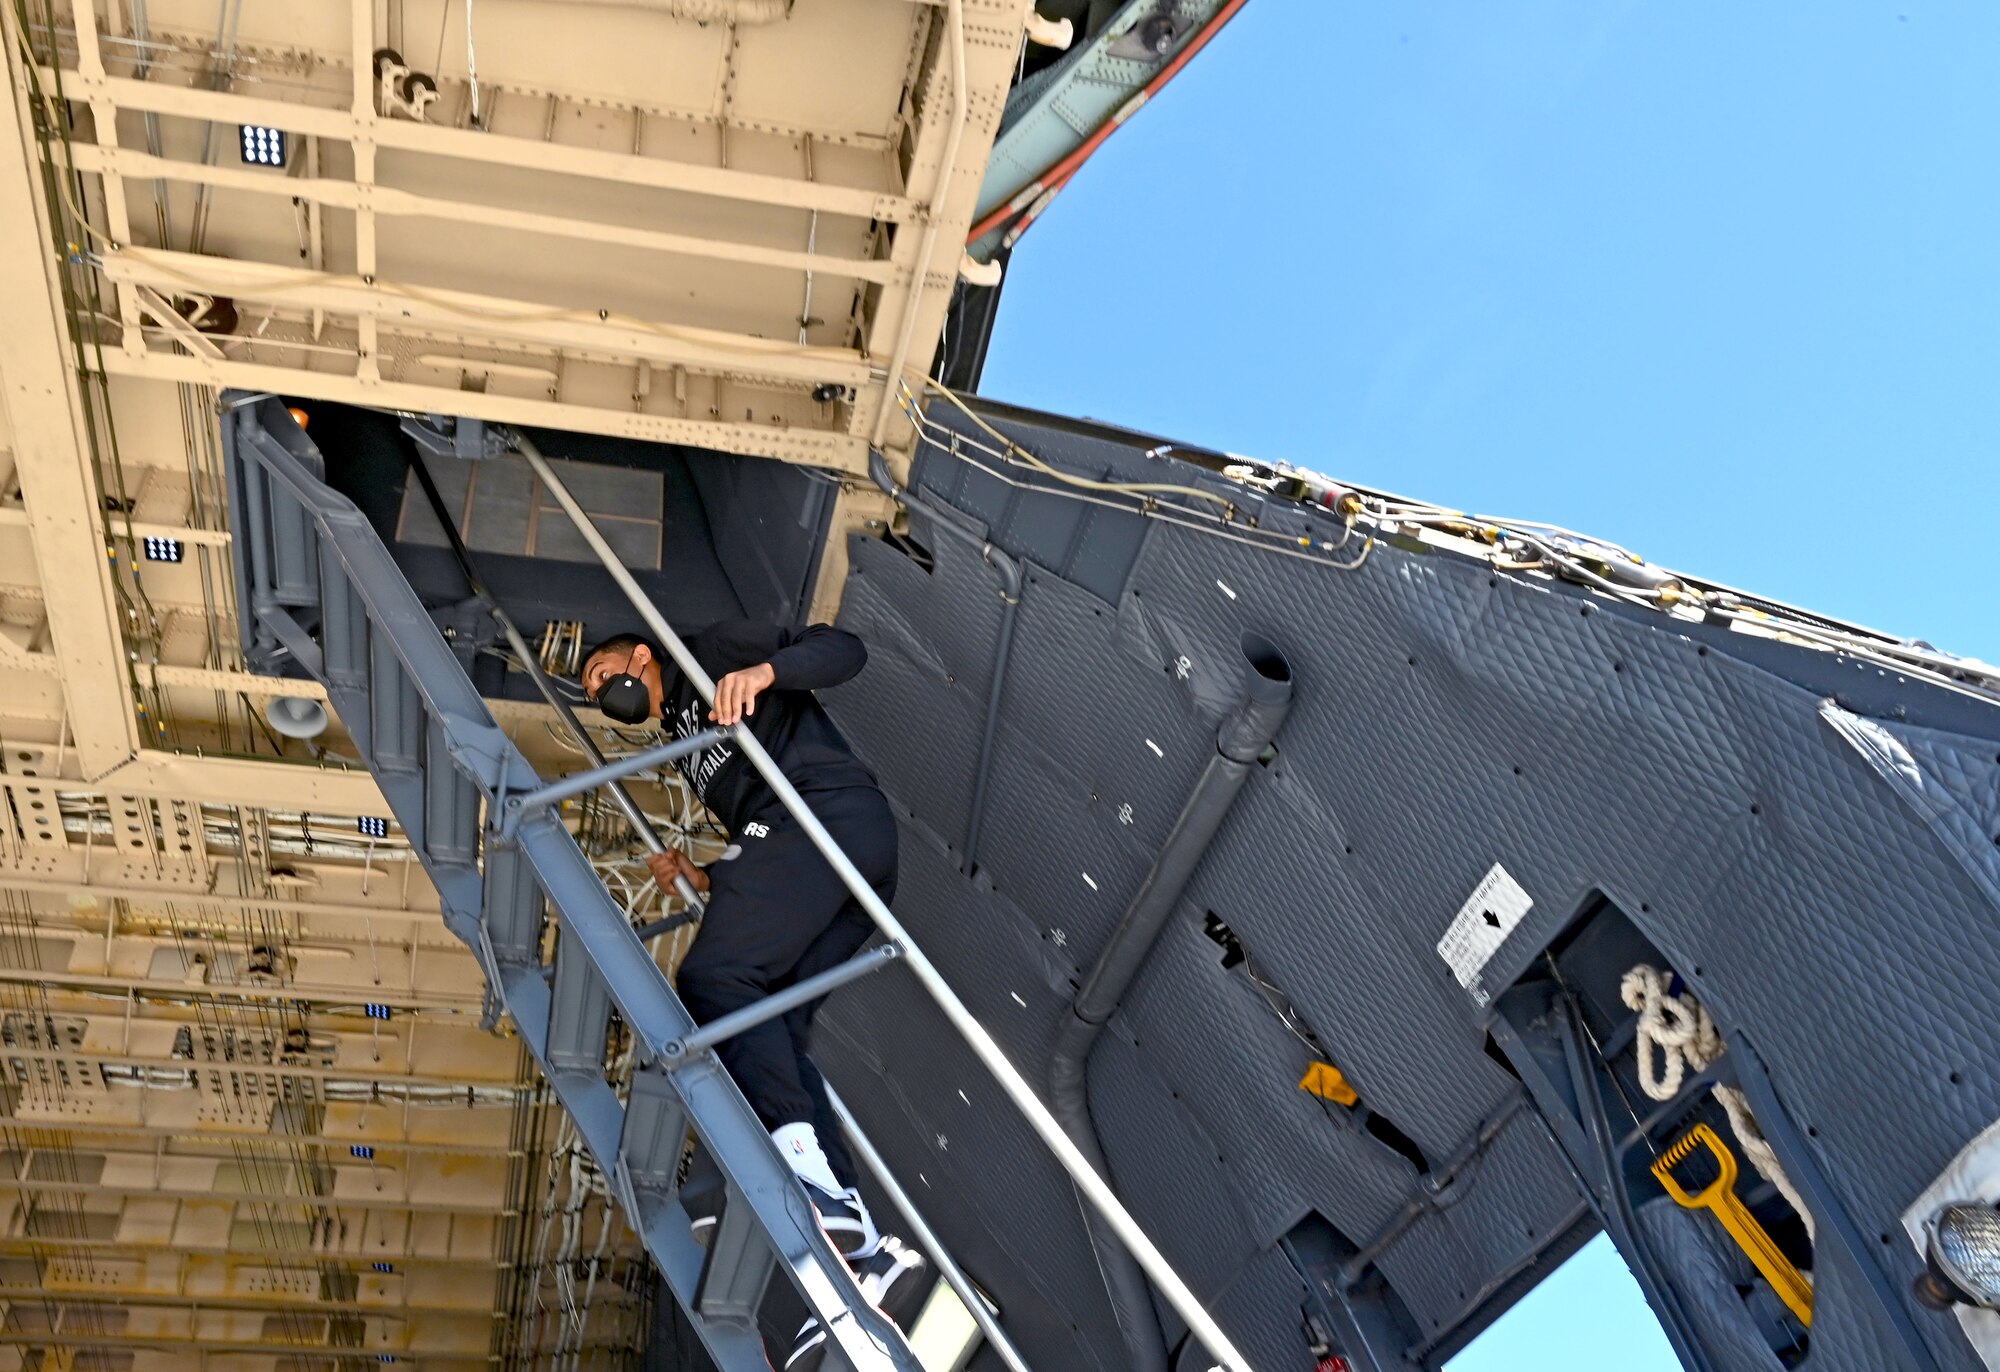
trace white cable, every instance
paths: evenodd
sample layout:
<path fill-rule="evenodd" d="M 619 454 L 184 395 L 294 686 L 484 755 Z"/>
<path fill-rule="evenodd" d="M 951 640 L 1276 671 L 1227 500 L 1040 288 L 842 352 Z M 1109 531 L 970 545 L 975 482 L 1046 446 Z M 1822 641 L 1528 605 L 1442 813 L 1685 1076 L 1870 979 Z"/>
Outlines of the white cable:
<path fill-rule="evenodd" d="M 1666 974 L 1644 963 L 1631 968 L 1621 980 L 1620 995 L 1626 1007 L 1640 1014 L 1634 1041 L 1640 1087 L 1650 1099 L 1665 1102 L 1677 1096 L 1687 1072 L 1701 1073 L 1727 1048 L 1709 1012 L 1691 994 L 1669 992 Z M 1725 1110 L 1742 1151 L 1757 1172 L 1776 1187 L 1802 1219 L 1810 1238 L 1815 1235 L 1815 1221 L 1757 1123 L 1742 1090 L 1717 1084 L 1710 1093 Z M 1653 1067 L 1656 1052 L 1661 1063 L 1658 1071 Z"/>
<path fill-rule="evenodd" d="M 1989 697 L 2000 693 L 2000 671 L 1992 665 L 1814 621 L 1778 606 L 1754 615 L 1724 604 L 1707 605 L 1710 616 L 1791 637 L 1802 646 L 1851 653 L 1953 688 L 1974 690 Z M 1561 539 L 1623 557 L 1638 565 L 1650 565 L 1621 545 L 1546 522 L 1470 514 L 1399 497 L 1369 496 L 1357 491 L 1368 502 L 1363 520 L 1430 525 L 1481 525 L 1533 548 L 1552 574 L 1557 567 L 1605 594 L 1658 613 L 1665 607 L 1653 593 L 1612 582 L 1585 567 L 1577 552 L 1557 545 Z M 1018 481 L 966 455 L 965 447 L 981 452 L 1003 467 L 1016 465 L 1010 453 L 939 424 L 920 408 L 907 385 L 897 399 L 922 442 L 1013 487 L 1100 504 L 1271 551 L 1337 567 L 1347 566 L 1302 550 L 1166 515 L 1156 506 L 1133 507 L 1114 501 L 1097 500 L 1075 491 Z M 1003 440 L 1030 458 L 1038 471 L 1041 463 L 1009 440 Z M 949 435 L 949 442 L 940 440 L 931 430 Z M 1190 495 L 1209 494 L 1187 485 Z M 1094 483 L 1116 490 L 1120 483 Z M 1978 681 L 1962 680 L 1963 674 L 1979 677 Z"/>
<path fill-rule="evenodd" d="M 474 128 L 480 127 L 480 95 L 476 69 L 476 54 L 474 42 L 473 20 L 474 0 L 465 0 L 467 53 L 470 94 L 471 122 Z"/>
<path fill-rule="evenodd" d="M 1294 535 L 1272 533 L 1245 526 L 1246 533 L 1231 532 L 1218 515 L 1216 524 L 1203 522 L 1197 512 L 1136 493 L 1124 492 L 1125 500 L 1112 499 L 1076 490 L 1021 481 L 964 453 L 966 446 L 985 453 L 1002 466 L 1017 466 L 1006 453 L 968 436 L 944 429 L 953 441 L 947 444 L 925 430 L 929 427 L 943 428 L 906 406 L 921 442 L 1016 489 L 1057 496 L 1134 515 L 1337 570 L 1357 571 L 1367 560 L 1376 540 L 1370 535 L 1357 555 L 1346 562 L 1314 554 L 1306 540 Z M 1320 545 L 1328 551 L 1344 547 L 1351 537 L 1351 529 L 1344 532 L 1339 543 Z M 1117 492 L 1117 483 L 1094 483 Z M 1189 487 L 1191 494 L 1208 494 Z M 1164 487 L 1145 487 L 1156 491 Z"/>

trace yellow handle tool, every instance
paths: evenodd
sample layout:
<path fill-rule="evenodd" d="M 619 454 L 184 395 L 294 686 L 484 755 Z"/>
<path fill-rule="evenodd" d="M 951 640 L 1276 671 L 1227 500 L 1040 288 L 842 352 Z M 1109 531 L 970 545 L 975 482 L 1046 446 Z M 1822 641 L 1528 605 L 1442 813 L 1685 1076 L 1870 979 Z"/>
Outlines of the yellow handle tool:
<path fill-rule="evenodd" d="M 1651 1171 L 1670 1197 L 1685 1208 L 1710 1210 L 1791 1311 L 1809 1328 L 1812 1318 L 1812 1288 L 1808 1281 L 1790 1261 L 1733 1191 L 1739 1170 L 1734 1153 L 1707 1123 L 1698 1123 L 1654 1162 Z M 1696 1193 L 1689 1193 L 1673 1175 L 1673 1169 L 1705 1144 L 1720 1168 L 1717 1179 Z"/>

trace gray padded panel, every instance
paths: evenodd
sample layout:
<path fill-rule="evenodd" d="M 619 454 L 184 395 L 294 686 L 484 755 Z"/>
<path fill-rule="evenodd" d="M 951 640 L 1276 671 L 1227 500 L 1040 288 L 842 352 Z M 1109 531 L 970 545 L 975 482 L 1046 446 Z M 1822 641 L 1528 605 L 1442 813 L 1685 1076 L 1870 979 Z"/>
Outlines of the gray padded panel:
<path fill-rule="evenodd" d="M 1261 1372 L 1306 1372 L 1313 1365 L 1301 1350 L 1305 1293 L 1302 1281 L 1282 1252 L 1267 1249 L 1245 1264 L 1212 1303 L 1213 1312 Z M 1181 1366 L 1192 1372 L 1205 1372 L 1206 1362 L 1183 1358 Z"/>
<path fill-rule="evenodd" d="M 976 556 L 962 541 L 937 532 L 920 515 L 912 519 L 912 534 L 932 554 L 934 565 L 923 586 L 897 601 L 965 689 L 983 704 L 988 693 L 994 648 L 1002 618 L 1003 584 L 999 571 Z M 849 546 L 881 547 L 879 541 L 855 535 Z"/>
<path fill-rule="evenodd" d="M 1105 1035 L 1092 1056 L 1090 1106 L 1111 1166 L 1111 1179 L 1146 1232 L 1154 1236 L 1178 1272 L 1199 1293 L 1219 1291 L 1259 1247 L 1246 1222 L 1249 1179 L 1235 1170 L 1233 1161 L 1185 1108 L 1150 1062 L 1145 1050 L 1115 1035 Z"/>
<path fill-rule="evenodd" d="M 1020 614 L 1008 692 L 1003 702 L 1002 723 L 1027 741 L 1059 756 L 1062 767 L 1087 779 L 1115 819 L 1121 806 L 1132 807 L 1122 839 L 1149 859 L 1169 832 L 1191 787 L 1213 753 L 1218 716 L 1200 711 L 1154 646 L 1127 633 L 1112 606 L 1060 579 L 1038 571 L 1030 574 Z M 1101 682 L 1118 682 L 1116 690 L 1092 689 Z"/>
<path fill-rule="evenodd" d="M 1937 834 L 1940 841 L 1989 899 L 2000 905 L 2000 757 L 1978 740 L 1940 731 L 1860 718 L 1827 701 L 1821 708 L 1821 715 Z"/>
<path fill-rule="evenodd" d="M 1371 1103 L 1436 1159 L 1447 1155 L 1515 1089 L 1511 1079 L 1481 1053 L 1483 1036 L 1472 1007 L 1434 952 L 1437 934 L 1394 916 L 1396 896 L 1357 870 L 1340 837 L 1307 824 L 1282 782 L 1250 790 L 1227 822 L 1189 894 L 1237 929 L 1265 969 L 1279 978 L 1342 1070 Z M 1285 772 L 1299 768 L 1297 746 L 1284 746 L 1277 766 Z M 1312 968 L 1310 977 L 1287 976 L 1293 968 Z M 1484 868 L 1465 883 L 1469 892 Z"/>
<path fill-rule="evenodd" d="M 1246 1239 L 1254 1251 L 1219 1307 L 1233 1334 L 1252 1343 L 1285 1300 L 1296 1330 L 1296 1282 L 1270 1244 L 1309 1207 L 1365 1245 L 1416 1184 L 1407 1163 L 1364 1134 L 1330 1121 L 1295 1085 L 1306 1054 L 1199 932 L 1204 909 L 1224 917 L 1373 1106 L 1440 1161 L 1461 1147 L 1517 1088 L 1484 1051 L 1484 1016 L 1434 952 L 1449 918 L 1493 862 L 1504 862 L 1536 902 L 1485 978 L 1506 985 L 1578 914 L 1607 896 L 1672 960 L 1726 1027 L 1755 1043 L 1791 1116 L 1864 1234 L 1893 1233 L 1901 1207 L 2000 1107 L 2000 1049 L 1990 1031 L 1990 993 L 2000 974 L 1989 864 L 2000 864 L 2000 709 L 1783 642 L 1751 640 L 1435 553 L 1378 545 L 1359 571 L 1341 572 L 1115 513 L 1089 534 L 1076 501 L 1006 486 L 930 451 L 916 481 L 991 526 L 996 543 L 1039 564 L 1020 612 L 980 863 L 993 888 L 959 875 L 954 856 L 985 697 L 940 682 L 984 672 L 996 623 L 990 582 L 969 549 L 933 536 L 934 573 L 862 540 L 844 614 L 883 665 L 829 697 L 843 726 L 937 847 L 921 859 L 909 835 L 899 910 L 1034 1082 L 1046 1076 L 1047 1034 L 1029 1021 L 1062 1013 L 1061 979 L 1097 949 L 1142 876 L 1238 687 L 1238 637 L 1254 627 L 1287 649 L 1299 684 L 1276 764 L 1255 775 L 1198 872 L 1187 902 L 1102 1042 L 1091 1075 L 1114 1171 L 1199 1187 L 1201 1147 L 1227 1159 L 1215 1195 L 1239 1198 L 1217 1216 L 1206 1198 L 1160 1213 L 1161 1239 L 1209 1284 Z M 1490 1287 L 1556 1240 L 1577 1192 L 1537 1121 L 1523 1113 L 1378 1260 L 1428 1336 L 1439 1337 Z M 1101 1366 L 1121 1361 L 1073 1204 L 1036 1145 L 997 1112 L 978 1140 L 977 1223 L 991 1242 L 1035 1253 L 1034 1271 L 1005 1274 L 1068 1312 Z M 963 1114 L 955 1093 L 913 1079 L 978 1074 L 908 995 L 880 1001 L 872 983 L 832 1007 L 853 1070 L 877 1072 L 920 1138 Z M 1024 420 L 1012 431 L 1041 457 L 1094 476 L 1205 482 L 1254 508 L 1258 498 L 1114 432 Z M 1892 1338 L 1857 1293 L 1858 1275 L 1822 1242 L 1812 1369 L 1897 1367 Z M 1852 711 L 1889 698 L 1906 717 L 1875 721 L 1898 741 L 1920 783 L 1915 798 L 1821 717 L 1820 699 L 1837 692 Z M 1947 1323 L 1915 1314 L 1943 1369 L 1972 1372 L 1971 1353 Z M 1263 506 L 1264 527 L 1339 529 L 1302 509 Z M 1914 1272 L 1905 1244 L 1876 1255 L 1899 1292 Z"/>
<path fill-rule="evenodd" d="M 915 484 L 922 492 L 933 494 L 980 519 L 1004 547 L 1108 601 L 1114 599 L 1132 555 L 1145 535 L 1144 522 L 1132 514 L 1012 488 L 975 467 L 951 460 L 935 460 L 927 451 L 916 465 Z M 1116 445 L 1086 440 L 1066 442 L 1057 456 L 1072 471 L 1095 478 L 1116 474 L 1129 478 L 1129 455 Z M 987 435 L 970 434 L 972 443 L 990 443 Z M 979 460 L 992 466 L 991 457 L 967 448 Z"/>
<path fill-rule="evenodd" d="M 1581 1199 L 1562 1168 L 1540 1122 L 1524 1111 L 1511 1122 L 1384 1254 L 1379 1265 L 1399 1293 L 1419 1312 L 1427 1335 L 1440 1338 L 1456 1321 L 1457 1316 L 1480 1302 L 1482 1290 L 1500 1275 L 1521 1266 L 1575 1219 Z"/>
<path fill-rule="evenodd" d="M 747 459 L 739 455 L 692 451 L 686 455 L 687 470 L 710 529 L 718 560 L 751 617 L 794 622 L 807 614 L 825 530 L 839 486 L 830 474 L 784 461 Z"/>
<path fill-rule="evenodd" d="M 1318 1209 L 1359 1243 L 1382 1228 L 1416 1179 L 1410 1164 L 1352 1124 L 1346 1112 L 1298 1089 L 1311 1055 L 1253 991 L 1241 971 L 1221 968 L 1222 950 L 1201 931 L 1200 911 L 1185 904 L 1128 995 L 1113 1026 L 1138 1037 L 1195 1116 L 1205 1122 L 1239 1178 L 1246 1211 L 1261 1245 L 1274 1244 L 1310 1209 Z M 1216 1071 L 1219 1047 L 1229 1060 L 1228 1071 Z"/>
<path fill-rule="evenodd" d="M 985 1027 L 996 1037 L 1015 1063 L 1025 1066 L 1049 1061 L 1060 1011 L 1068 1002 L 1079 973 L 1072 959 L 1032 924 L 1022 912 L 982 881 L 965 882 L 945 844 L 912 819 L 902 825 L 897 908 L 913 935 Z"/>
<path fill-rule="evenodd" d="M 887 1150 L 892 1164 L 920 1204 L 935 1194 L 925 1214 L 981 1285 L 992 1291 L 1004 1312 L 1046 1309 L 1075 1330 L 1080 1346 L 1072 1359 L 1053 1349 L 1042 1354 L 1051 1365 L 1116 1371 L 1123 1360 L 1123 1347 L 1102 1293 L 1072 1188 L 1045 1148 L 914 981 L 891 971 L 860 991 L 841 992 L 827 1007 L 818 1023 L 814 1055 L 872 1135 Z M 884 1122 L 898 1120 L 902 1127 L 891 1133 Z"/>
<path fill-rule="evenodd" d="M 822 699 L 843 734 L 869 764 L 888 793 L 956 846 L 962 839 L 984 708 L 984 698 L 948 685 L 949 669 L 904 615 L 906 582 L 924 574 L 904 557 L 877 544 L 857 548 L 857 560 L 849 579 L 841 623 L 864 639 L 869 654 L 867 667 L 855 683 L 823 692 Z M 879 708 L 879 701 L 892 699 L 902 703 L 895 710 Z"/>
<path fill-rule="evenodd" d="M 1101 947 L 1151 859 L 1123 833 L 1110 806 L 1099 798 L 1089 773 L 1073 769 L 1077 761 L 1037 748 L 1003 724 L 995 754 L 989 794 L 990 834 L 982 843 L 980 866 L 1000 891 L 1038 920 L 1053 939 L 1085 966 Z"/>

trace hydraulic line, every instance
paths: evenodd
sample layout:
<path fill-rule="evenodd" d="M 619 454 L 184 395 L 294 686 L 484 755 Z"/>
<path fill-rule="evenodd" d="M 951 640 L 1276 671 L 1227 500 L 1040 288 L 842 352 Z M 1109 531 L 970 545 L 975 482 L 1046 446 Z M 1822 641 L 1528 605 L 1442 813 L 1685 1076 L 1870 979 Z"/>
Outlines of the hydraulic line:
<path fill-rule="evenodd" d="M 479 577 L 463 540 L 420 451 L 411 454 L 410 464 L 446 537 L 471 592 L 486 604 L 527 675 L 548 704 L 557 712 L 594 768 L 606 766 L 606 759 L 567 701 L 550 680 L 509 615 Z M 668 848 L 622 782 L 612 781 L 607 787 L 632 829 L 651 854 L 668 852 Z M 698 919 L 705 903 L 685 876 L 677 876 L 673 886 L 686 907 L 685 916 L 648 926 L 648 937 Z"/>

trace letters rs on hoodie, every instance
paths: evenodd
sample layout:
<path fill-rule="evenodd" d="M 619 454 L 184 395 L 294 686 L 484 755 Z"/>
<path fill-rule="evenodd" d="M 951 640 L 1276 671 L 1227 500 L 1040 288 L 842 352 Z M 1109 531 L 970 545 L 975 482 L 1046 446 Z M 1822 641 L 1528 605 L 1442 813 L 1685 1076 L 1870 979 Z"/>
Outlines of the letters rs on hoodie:
<path fill-rule="evenodd" d="M 749 621 L 723 621 L 687 638 L 687 646 L 699 665 L 715 680 L 742 668 L 769 663 L 775 674 L 774 684 L 755 700 L 755 712 L 744 721 L 801 794 L 859 787 L 875 788 L 876 782 L 810 692 L 850 681 L 866 665 L 866 648 L 856 636 L 828 625 L 780 626 Z M 699 800 L 735 835 L 747 821 L 780 805 L 774 794 L 734 742 L 725 740 L 677 763 Z M 664 691 L 662 727 L 680 740 L 711 727 L 707 706 L 686 676 L 669 660 L 662 660 Z"/>

